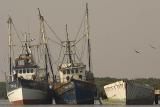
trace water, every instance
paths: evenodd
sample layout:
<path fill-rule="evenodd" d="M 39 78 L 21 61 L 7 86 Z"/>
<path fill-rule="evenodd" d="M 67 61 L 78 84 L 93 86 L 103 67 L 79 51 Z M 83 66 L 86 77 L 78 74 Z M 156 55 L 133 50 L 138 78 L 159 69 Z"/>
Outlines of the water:
<path fill-rule="evenodd" d="M 93 105 L 54 105 L 56 104 L 50 105 L 22 105 L 18 106 L 9 104 L 8 100 L 0 100 L 0 107 L 160 107 L 160 105 L 101 105 L 97 104 Z"/>

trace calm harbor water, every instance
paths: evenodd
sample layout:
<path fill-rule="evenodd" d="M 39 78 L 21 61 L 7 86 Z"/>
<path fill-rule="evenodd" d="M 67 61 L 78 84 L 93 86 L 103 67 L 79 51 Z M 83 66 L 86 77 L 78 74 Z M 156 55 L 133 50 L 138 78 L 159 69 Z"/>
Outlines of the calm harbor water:
<path fill-rule="evenodd" d="M 25 105 L 17 106 L 9 104 L 8 100 L 0 100 L 0 107 L 160 107 L 160 105 L 101 105 L 97 104 L 93 105 L 54 105 L 56 104 L 50 105 Z"/>

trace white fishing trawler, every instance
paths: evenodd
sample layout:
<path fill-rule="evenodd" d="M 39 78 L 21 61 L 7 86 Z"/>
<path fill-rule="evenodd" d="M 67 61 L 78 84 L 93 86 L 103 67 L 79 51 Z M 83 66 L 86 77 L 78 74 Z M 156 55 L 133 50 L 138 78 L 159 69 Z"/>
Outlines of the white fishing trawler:
<path fill-rule="evenodd" d="M 43 57 L 43 55 L 40 56 L 45 58 L 45 66 L 43 70 L 35 61 L 31 50 L 32 45 L 29 43 L 33 40 L 28 40 L 26 34 L 26 40 L 22 42 L 22 51 L 18 57 L 14 59 L 13 59 L 12 55 L 13 51 L 13 40 L 11 32 L 11 27 L 14 26 L 14 25 L 11 18 L 11 16 L 8 21 L 9 35 L 9 66 L 10 74 L 6 82 L 7 95 L 8 99 L 11 104 L 52 104 L 52 97 L 51 90 L 49 87 L 48 79 L 47 60 L 47 51 L 44 52 L 46 52 Z M 40 16 L 41 24 L 41 37 L 44 38 L 45 38 L 44 31 L 42 23 L 43 19 L 44 18 Z M 42 44 L 44 48 L 42 49 L 46 50 L 47 45 L 44 41 Z"/>
<path fill-rule="evenodd" d="M 154 88 L 150 86 L 146 85 L 142 85 L 129 81 L 117 81 L 117 82 L 110 84 L 104 86 L 104 89 L 108 99 L 107 100 L 108 103 L 117 104 L 124 104 L 133 105 L 131 104 L 138 105 L 136 104 L 141 105 L 139 104 L 144 105 L 152 105 L 154 102 Z"/>

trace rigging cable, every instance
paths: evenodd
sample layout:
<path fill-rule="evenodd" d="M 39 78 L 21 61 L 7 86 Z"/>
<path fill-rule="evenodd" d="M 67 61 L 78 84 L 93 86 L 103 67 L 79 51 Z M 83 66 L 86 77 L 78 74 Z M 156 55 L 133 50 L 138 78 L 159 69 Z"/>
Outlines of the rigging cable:
<path fill-rule="evenodd" d="M 74 47 L 75 53 L 76 58 L 77 56 L 78 61 L 82 62 L 83 61 L 79 58 L 78 53 L 78 51 L 76 46 L 74 46 L 75 48 Z M 77 53 L 76 54 L 76 52 L 77 52 Z"/>
<path fill-rule="evenodd" d="M 23 44 L 17 31 L 15 26 L 13 22 L 12 23 L 13 27 L 18 38 L 21 44 L 22 46 Z"/>
<path fill-rule="evenodd" d="M 50 54 L 49 53 L 49 57 L 53 60 L 53 64 L 54 64 L 58 66 L 58 65 L 55 60 L 53 56 Z M 48 48 L 49 44 L 48 46 L 47 44 L 48 52 L 51 53 L 49 46 Z"/>
<path fill-rule="evenodd" d="M 81 30 L 82 26 L 84 23 L 83 23 L 85 19 L 85 13 L 83 17 L 79 28 L 78 31 L 74 40 L 76 41 L 77 38 Z"/>
<path fill-rule="evenodd" d="M 50 38 L 47 39 L 54 43 L 60 46 L 65 47 L 60 43 L 59 43 L 54 40 Z"/>
<path fill-rule="evenodd" d="M 61 46 L 60 50 L 57 61 L 58 61 L 58 66 L 60 62 L 60 60 L 59 62 L 61 55 L 63 46 L 62 48 Z"/>
<path fill-rule="evenodd" d="M 60 38 L 58 37 L 56 33 L 49 25 L 45 19 L 44 21 L 48 27 L 55 36 L 60 42 L 62 42 Z"/>
<path fill-rule="evenodd" d="M 85 37 L 84 41 L 84 45 L 82 46 L 82 50 L 80 58 L 81 60 L 83 58 L 85 50 L 86 50 L 86 46 L 87 40 Z"/>
<path fill-rule="evenodd" d="M 63 64 L 63 62 L 65 58 L 66 54 L 65 56 L 65 53 L 63 49 L 63 56 L 61 64 Z"/>
<path fill-rule="evenodd" d="M 84 37 L 86 37 L 85 33 L 78 41 L 73 44 L 75 45 L 81 41 Z"/>

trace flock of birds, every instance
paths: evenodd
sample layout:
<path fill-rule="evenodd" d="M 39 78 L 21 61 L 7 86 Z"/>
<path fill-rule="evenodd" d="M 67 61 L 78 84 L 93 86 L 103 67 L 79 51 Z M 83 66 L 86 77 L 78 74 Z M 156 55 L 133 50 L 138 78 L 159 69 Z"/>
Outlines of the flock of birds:
<path fill-rule="evenodd" d="M 136 49 L 133 51 L 138 54 L 141 54 L 141 51 Z M 157 48 L 151 45 L 149 45 L 150 47 L 151 48 L 155 50 L 157 49 Z"/>

